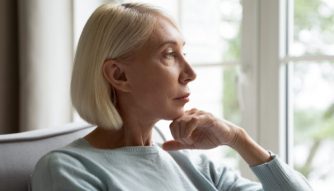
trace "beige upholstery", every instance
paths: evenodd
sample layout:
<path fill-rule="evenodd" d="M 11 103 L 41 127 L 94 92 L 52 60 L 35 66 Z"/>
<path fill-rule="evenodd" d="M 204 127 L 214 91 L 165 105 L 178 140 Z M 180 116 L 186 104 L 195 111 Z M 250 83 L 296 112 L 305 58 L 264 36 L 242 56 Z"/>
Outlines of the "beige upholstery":
<path fill-rule="evenodd" d="M 28 132 L 4 135 L 0 135 L 0 191 L 25 191 L 30 189 L 30 177 L 33 171 L 35 165 L 39 158 L 51 150 L 62 147 L 79 138 L 82 137 L 94 129 L 94 126 L 87 124 L 68 124 L 63 127 L 57 128 L 37 130 Z M 165 139 L 157 127 L 153 132 L 153 139 L 157 142 L 161 142 Z"/>

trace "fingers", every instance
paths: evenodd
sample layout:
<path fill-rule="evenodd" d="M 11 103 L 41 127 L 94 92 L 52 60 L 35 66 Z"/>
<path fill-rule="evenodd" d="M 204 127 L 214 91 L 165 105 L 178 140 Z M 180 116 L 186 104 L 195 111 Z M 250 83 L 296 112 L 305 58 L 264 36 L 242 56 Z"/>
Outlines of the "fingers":
<path fill-rule="evenodd" d="M 197 127 L 198 122 L 198 118 L 196 117 L 192 117 L 187 124 L 186 122 L 183 128 L 182 127 L 183 131 L 181 132 L 183 132 L 182 136 L 186 138 L 190 137 L 193 132 Z"/>
<path fill-rule="evenodd" d="M 191 148 L 191 147 L 182 143 L 182 142 L 171 140 L 172 141 L 168 141 L 164 143 L 163 144 L 162 146 L 164 150 L 175 150 L 186 149 Z"/>
<path fill-rule="evenodd" d="M 216 117 L 215 117 L 210 113 L 195 109 L 190 109 L 192 110 L 185 111 L 184 115 L 174 120 L 170 125 L 170 130 L 172 135 L 175 140 L 167 142 L 165 144 L 166 149 L 171 150 L 191 148 L 213 148 L 221 143 L 218 141 L 211 141 L 218 139 L 221 135 L 220 128 L 216 128 L 219 124 Z"/>
<path fill-rule="evenodd" d="M 193 109 L 186 111 L 184 115 L 174 120 L 170 125 L 170 130 L 172 135 L 175 140 L 180 140 L 191 137 L 191 135 L 196 128 L 200 126 L 206 126 L 210 125 L 211 118 L 210 118 L 212 115 L 206 112 L 201 111 L 197 109 L 193 108 Z"/>
<path fill-rule="evenodd" d="M 179 149 L 192 148 L 194 145 L 194 141 L 192 135 L 198 126 L 199 121 L 199 117 L 195 114 L 199 112 L 198 111 L 197 109 L 191 109 L 193 110 L 186 111 L 186 114 L 175 120 L 170 124 L 170 130 L 172 135 L 175 140 L 176 141 L 167 142 L 166 144 L 167 149 L 173 149 L 171 150 Z"/>
<path fill-rule="evenodd" d="M 199 109 L 193 108 L 187 111 L 186 112 L 186 113 L 191 115 L 199 111 L 197 110 Z"/>
<path fill-rule="evenodd" d="M 187 111 L 180 117 L 174 120 L 170 125 L 170 129 L 173 136 L 175 140 L 166 142 L 164 146 L 166 150 L 171 150 L 191 148 L 204 149 L 212 148 L 216 147 L 220 145 L 229 144 L 227 145 L 234 144 L 236 135 L 235 130 L 237 126 L 231 123 L 224 120 L 220 120 L 214 116 L 210 113 L 196 109 L 192 109 Z"/>
<path fill-rule="evenodd" d="M 188 117 L 184 119 L 180 119 L 173 121 L 170 125 L 170 130 L 174 139 L 177 140 L 178 140 L 190 137 L 193 131 L 196 129 L 198 121 L 198 118 L 194 116 L 195 117 Z"/>

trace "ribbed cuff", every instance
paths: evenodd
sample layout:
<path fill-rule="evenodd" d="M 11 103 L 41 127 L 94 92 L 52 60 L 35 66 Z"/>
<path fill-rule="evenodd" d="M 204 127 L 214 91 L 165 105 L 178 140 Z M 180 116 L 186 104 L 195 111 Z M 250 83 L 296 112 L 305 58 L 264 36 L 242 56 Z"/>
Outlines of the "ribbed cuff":
<path fill-rule="evenodd" d="M 258 178 L 262 184 L 264 190 L 269 191 L 287 190 L 292 191 L 310 191 L 312 190 L 305 179 L 301 175 L 286 164 L 282 162 L 273 154 L 273 159 L 266 163 L 252 167 L 251 168 L 254 173 Z"/>

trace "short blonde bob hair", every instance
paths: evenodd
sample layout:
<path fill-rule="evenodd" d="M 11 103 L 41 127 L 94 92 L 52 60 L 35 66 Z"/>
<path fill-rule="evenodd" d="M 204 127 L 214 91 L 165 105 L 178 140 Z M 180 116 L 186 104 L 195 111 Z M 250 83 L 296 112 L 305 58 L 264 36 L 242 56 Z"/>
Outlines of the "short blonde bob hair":
<path fill-rule="evenodd" d="M 156 25 L 159 16 L 169 19 L 161 10 L 148 5 L 135 3 L 119 4 L 108 3 L 98 7 L 90 17 L 87 22 L 82 32 L 77 48 L 72 75 L 71 88 L 71 97 L 73 105 L 81 117 L 88 122 L 103 128 L 110 129 L 118 129 L 122 127 L 123 123 L 122 119 L 114 104 L 113 97 L 115 91 L 103 76 L 102 66 L 106 59 L 118 59 L 127 57 L 132 52 L 139 48 L 148 40 Z"/>

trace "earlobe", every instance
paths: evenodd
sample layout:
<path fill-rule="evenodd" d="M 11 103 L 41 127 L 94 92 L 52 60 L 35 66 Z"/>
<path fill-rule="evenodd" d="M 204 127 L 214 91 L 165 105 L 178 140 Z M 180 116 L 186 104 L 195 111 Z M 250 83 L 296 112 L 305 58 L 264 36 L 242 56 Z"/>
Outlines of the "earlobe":
<path fill-rule="evenodd" d="M 124 68 L 121 63 L 111 59 L 109 59 L 104 62 L 102 67 L 103 73 L 104 78 L 115 88 L 118 90 L 125 92 L 127 92 L 129 91 L 129 87 L 128 82 Z"/>

